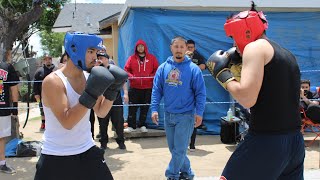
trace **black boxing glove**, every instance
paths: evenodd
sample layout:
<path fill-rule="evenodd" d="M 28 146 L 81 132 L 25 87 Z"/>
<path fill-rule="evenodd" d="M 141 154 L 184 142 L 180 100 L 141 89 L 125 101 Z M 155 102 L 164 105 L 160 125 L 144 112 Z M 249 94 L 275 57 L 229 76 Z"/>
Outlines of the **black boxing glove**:
<path fill-rule="evenodd" d="M 226 89 L 226 84 L 235 79 L 230 71 L 230 70 L 228 67 L 230 63 L 231 60 L 228 53 L 222 50 L 219 50 L 217 51 L 211 55 L 207 61 L 206 66 L 207 64 L 208 69 L 214 78 Z"/>
<path fill-rule="evenodd" d="M 114 83 L 115 79 L 108 69 L 105 68 L 100 66 L 97 66 L 93 67 L 89 76 L 87 80 L 85 89 L 83 93 L 80 97 L 78 102 L 89 109 L 92 109 L 95 104 L 98 97 L 103 94 L 108 87 L 112 84 Z"/>
<path fill-rule="evenodd" d="M 229 58 L 231 59 L 230 63 L 230 67 L 232 65 L 242 64 L 242 58 L 238 52 L 236 51 L 236 47 L 233 47 L 228 50 L 227 51 L 228 55 L 229 53 Z"/>
<path fill-rule="evenodd" d="M 119 67 L 115 65 L 111 64 L 110 63 L 108 67 L 107 67 L 112 75 L 114 76 L 115 80 L 113 84 L 108 88 L 107 89 L 104 93 L 105 98 L 109 100 L 113 101 L 116 99 L 119 92 L 128 78 L 128 73 Z"/>
<path fill-rule="evenodd" d="M 236 47 L 233 47 L 226 51 L 229 55 L 230 60 L 231 58 L 230 62 L 229 67 L 232 74 L 239 83 L 241 78 L 242 62 L 242 58 L 238 52 L 236 51 Z"/>

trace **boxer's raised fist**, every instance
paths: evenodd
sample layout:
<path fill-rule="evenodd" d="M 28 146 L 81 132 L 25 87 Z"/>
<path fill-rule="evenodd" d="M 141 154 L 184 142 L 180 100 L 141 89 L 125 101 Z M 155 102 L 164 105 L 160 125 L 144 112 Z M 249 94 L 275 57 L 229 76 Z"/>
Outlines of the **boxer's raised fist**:
<path fill-rule="evenodd" d="M 115 79 L 108 69 L 105 68 L 100 66 L 97 66 L 93 67 L 89 76 L 87 80 L 85 89 L 83 93 L 80 97 L 78 102 L 89 109 L 92 109 L 95 104 L 98 97 L 103 94 L 108 87 L 112 85 L 115 80 Z"/>

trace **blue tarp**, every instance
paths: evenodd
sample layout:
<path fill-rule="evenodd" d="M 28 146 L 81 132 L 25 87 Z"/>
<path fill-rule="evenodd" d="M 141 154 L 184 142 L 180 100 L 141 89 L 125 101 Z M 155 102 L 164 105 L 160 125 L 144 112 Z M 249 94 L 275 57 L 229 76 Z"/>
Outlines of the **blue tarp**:
<path fill-rule="evenodd" d="M 23 141 L 20 139 L 15 138 L 13 139 L 6 144 L 5 149 L 5 156 L 8 157 L 15 157 L 16 155 L 17 145 L 21 142 Z"/>
<path fill-rule="evenodd" d="M 232 40 L 225 36 L 223 25 L 226 19 L 232 12 L 187 11 L 160 9 L 137 8 L 130 10 L 119 30 L 119 45 L 118 54 L 120 67 L 123 67 L 128 57 L 134 53 L 134 47 L 137 40 L 142 39 L 147 43 L 149 52 L 155 55 L 160 63 L 164 62 L 171 54 L 170 49 L 170 42 L 172 38 L 178 35 L 195 41 L 197 50 L 207 59 L 214 51 L 221 49 L 229 49 L 232 45 Z M 311 70 L 320 70 L 320 12 L 299 12 L 295 13 L 281 12 L 265 12 L 269 23 L 269 28 L 267 31 L 267 36 L 293 52 L 297 58 L 302 72 L 302 78 L 311 80 L 312 85 L 320 85 L 319 71 L 309 71 Z M 230 102 L 229 94 L 210 76 L 204 76 L 207 89 L 207 103 L 204 116 L 204 121 L 208 128 L 208 133 L 217 134 L 220 132 L 220 117 L 225 115 L 229 105 L 224 103 L 211 103 L 214 102 Z M 161 108 L 160 115 L 160 128 L 163 128 L 163 113 Z M 147 119 L 148 126 L 152 125 L 150 118 Z M 208 74 L 207 69 L 202 74 Z"/>

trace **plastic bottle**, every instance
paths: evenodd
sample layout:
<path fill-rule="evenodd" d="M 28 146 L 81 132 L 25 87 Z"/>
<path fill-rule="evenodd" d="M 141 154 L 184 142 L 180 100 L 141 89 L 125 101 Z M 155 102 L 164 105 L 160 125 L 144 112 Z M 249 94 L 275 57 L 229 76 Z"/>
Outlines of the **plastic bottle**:
<path fill-rule="evenodd" d="M 229 110 L 227 112 L 227 119 L 228 121 L 232 121 L 233 115 L 233 113 L 230 107 Z"/>

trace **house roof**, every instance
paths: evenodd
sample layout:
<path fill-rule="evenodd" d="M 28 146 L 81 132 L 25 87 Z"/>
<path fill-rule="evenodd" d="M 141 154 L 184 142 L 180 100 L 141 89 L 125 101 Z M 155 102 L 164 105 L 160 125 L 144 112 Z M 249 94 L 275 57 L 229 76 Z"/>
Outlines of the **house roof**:
<path fill-rule="evenodd" d="M 120 12 L 124 4 L 116 4 L 94 3 L 68 3 L 70 4 L 65 4 L 58 17 L 56 20 L 52 30 L 55 32 L 78 31 L 89 33 L 99 34 L 99 21 L 107 17 L 109 17 Z"/>
<path fill-rule="evenodd" d="M 121 25 L 128 13 L 131 8 L 158 8 L 169 9 L 184 10 L 207 11 L 240 11 L 245 10 L 249 8 L 252 0 L 243 0 L 239 1 L 233 0 L 209 0 L 211 1 L 205 0 L 178 0 L 180 1 L 174 0 L 126 0 L 118 21 L 119 25 Z M 318 0 L 307 0 L 309 1 L 301 0 L 254 0 L 258 7 L 258 10 L 268 11 L 289 12 L 295 12 L 320 11 L 320 4 Z"/>
<path fill-rule="evenodd" d="M 120 16 L 120 13 L 122 12 L 117 12 L 119 13 L 114 14 L 99 21 L 99 28 L 102 29 L 103 29 L 111 25 L 112 23 L 117 22 Z"/>

